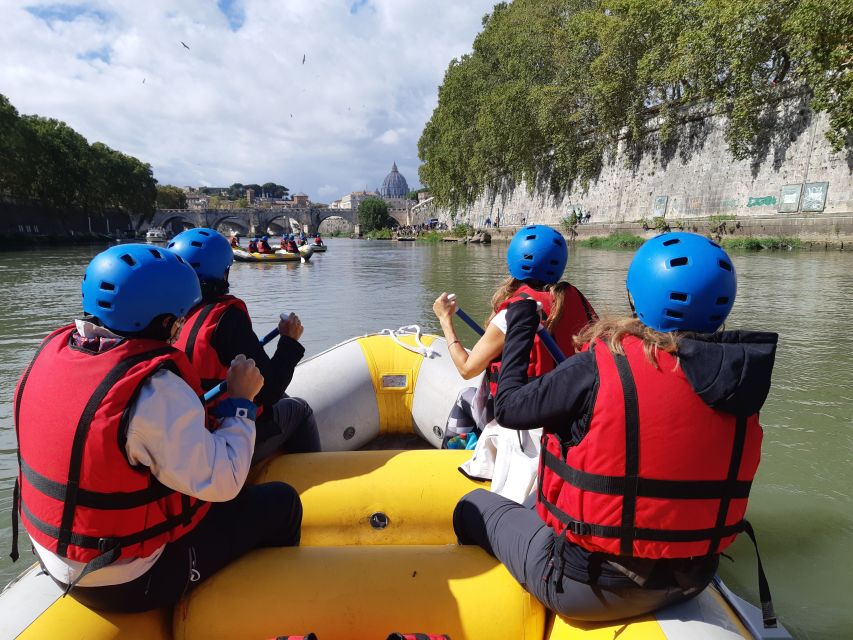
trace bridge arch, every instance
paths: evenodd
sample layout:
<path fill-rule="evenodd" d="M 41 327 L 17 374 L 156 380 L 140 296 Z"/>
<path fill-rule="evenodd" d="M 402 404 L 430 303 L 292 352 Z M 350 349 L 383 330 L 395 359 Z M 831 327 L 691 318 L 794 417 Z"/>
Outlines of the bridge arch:
<path fill-rule="evenodd" d="M 188 228 L 196 228 L 196 221 L 182 214 L 170 214 L 162 219 L 157 226 L 160 226 L 167 230 L 176 233 Z M 175 222 L 181 223 L 182 227 L 183 228 L 175 230 Z"/>
<path fill-rule="evenodd" d="M 342 232 L 350 234 L 354 231 L 354 226 L 351 220 L 339 215 L 330 215 L 323 218 L 317 226 L 317 231 L 322 234 L 329 235 L 336 232 Z"/>
<path fill-rule="evenodd" d="M 235 227 L 242 236 L 249 235 L 250 228 L 245 219 L 241 217 L 229 214 L 218 217 L 211 225 L 211 229 L 218 230 L 221 225 L 228 223 L 231 227 Z"/>

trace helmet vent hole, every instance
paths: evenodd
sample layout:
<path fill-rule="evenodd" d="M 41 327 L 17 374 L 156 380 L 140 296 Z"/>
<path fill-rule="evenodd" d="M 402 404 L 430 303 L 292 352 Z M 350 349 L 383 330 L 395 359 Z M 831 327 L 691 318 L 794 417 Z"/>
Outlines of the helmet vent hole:
<path fill-rule="evenodd" d="M 716 321 L 718 322 L 723 320 L 723 316 L 718 314 L 717 315 L 713 315 L 708 318 L 712 321 Z"/>
<path fill-rule="evenodd" d="M 98 300 L 97 303 L 99 307 L 106 309 L 112 309 L 112 305 L 110 302 L 102 300 Z"/>
<path fill-rule="evenodd" d="M 534 258 L 535 257 L 531 254 L 524 254 L 523 260 L 531 260 L 531 262 Z"/>
<path fill-rule="evenodd" d="M 720 245 L 712 240 L 709 239 L 708 242 L 713 246 L 717 248 L 722 248 Z"/>
<path fill-rule="evenodd" d="M 717 298 L 716 303 L 718 305 L 723 305 L 728 304 L 729 300 L 729 297 L 723 296 Z"/>
<path fill-rule="evenodd" d="M 559 261 L 555 259 L 553 259 L 548 263 L 555 266 L 559 264 Z"/>
<path fill-rule="evenodd" d="M 210 236 L 210 233 L 206 231 L 202 230 L 201 229 L 198 233 L 203 236 L 208 237 Z"/>
<path fill-rule="evenodd" d="M 528 265 L 521 265 L 521 269 L 525 271 L 531 271 L 531 267 Z"/>
<path fill-rule="evenodd" d="M 525 240 L 530 241 L 535 240 L 537 236 L 535 234 L 531 234 L 526 237 Z"/>
<path fill-rule="evenodd" d="M 100 286 L 101 291 L 102 290 L 109 291 L 114 291 L 116 286 L 112 283 L 106 282 L 102 282 Z"/>
<path fill-rule="evenodd" d="M 120 257 L 121 260 L 127 264 L 132 267 L 136 265 L 137 264 L 133 257 L 128 254 L 125 254 Z"/>
<path fill-rule="evenodd" d="M 688 294 L 681 292 L 672 292 L 670 295 L 670 299 L 675 301 L 684 302 L 688 302 Z"/>
<path fill-rule="evenodd" d="M 731 264 L 723 260 L 719 260 L 718 262 L 720 267 L 728 271 L 733 271 L 733 268 Z"/>
<path fill-rule="evenodd" d="M 669 246 L 677 244 L 681 241 L 677 238 L 673 238 L 663 242 L 664 247 L 665 246 Z"/>
<path fill-rule="evenodd" d="M 553 241 L 556 246 L 558 246 L 562 247 L 563 246 L 563 242 L 562 244 L 561 239 L 556 238 L 555 237 Z"/>
<path fill-rule="evenodd" d="M 195 269 L 197 269 L 201 267 L 201 263 L 199 262 L 193 262 L 189 265 Z"/>
<path fill-rule="evenodd" d="M 156 249 L 149 249 L 149 251 L 153 257 L 154 257 L 159 260 L 159 259 L 163 259 L 163 257 L 161 253 Z"/>
<path fill-rule="evenodd" d="M 688 264 L 688 258 L 686 257 L 673 258 L 669 263 L 671 267 L 683 266 Z"/>
<path fill-rule="evenodd" d="M 181 256 L 176 254 L 176 257 L 178 261 L 182 264 L 186 264 L 182 257 Z"/>
<path fill-rule="evenodd" d="M 666 309 L 665 314 L 667 317 L 677 319 L 682 319 L 684 316 L 684 314 L 680 312 L 674 310 L 668 309 Z"/>
<path fill-rule="evenodd" d="M 198 241 L 191 241 L 191 246 L 200 248 L 202 247 L 202 243 Z"/>

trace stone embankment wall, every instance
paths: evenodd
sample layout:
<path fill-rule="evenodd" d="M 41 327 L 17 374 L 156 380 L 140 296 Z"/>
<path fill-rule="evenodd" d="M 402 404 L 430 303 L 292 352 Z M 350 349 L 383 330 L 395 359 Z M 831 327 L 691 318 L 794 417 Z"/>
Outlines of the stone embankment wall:
<path fill-rule="evenodd" d="M 125 234 L 134 228 L 128 215 L 120 211 L 98 212 L 89 212 L 78 209 L 57 209 L 34 202 L 0 198 L 0 237 L 23 242 L 37 242 L 45 239 L 77 237 L 90 238 L 106 235 Z"/>
<path fill-rule="evenodd" d="M 655 133 L 650 134 L 646 142 L 647 149 L 638 161 L 629 161 L 622 146 L 615 157 L 608 159 L 598 177 L 585 191 L 578 185 L 558 198 L 528 192 L 524 184 L 503 195 L 487 194 L 466 210 L 457 212 L 456 221 L 481 226 L 489 220 L 502 226 L 541 223 L 557 226 L 574 211 L 587 217 L 588 224 L 579 225 L 582 233 L 615 225 L 644 222 L 654 226 L 654 218 L 663 217 L 668 224 L 678 220 L 711 218 L 768 220 L 765 224 L 749 227 L 769 232 L 773 220 L 780 219 L 781 229 L 801 229 L 820 234 L 830 231 L 840 223 L 835 219 L 853 215 L 853 152 L 833 153 L 824 135 L 827 125 L 826 115 L 811 113 L 799 97 L 782 103 L 773 121 L 766 123 L 768 134 L 755 158 L 741 161 L 732 159 L 724 139 L 724 118 L 712 115 L 689 125 L 672 148 L 662 149 Z M 437 217 L 450 223 L 449 211 L 439 211 Z"/>

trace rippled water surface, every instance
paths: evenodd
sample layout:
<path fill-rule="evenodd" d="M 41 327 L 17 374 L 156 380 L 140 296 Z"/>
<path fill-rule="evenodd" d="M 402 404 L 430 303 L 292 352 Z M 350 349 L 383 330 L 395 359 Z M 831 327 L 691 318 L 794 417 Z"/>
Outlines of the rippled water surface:
<path fill-rule="evenodd" d="M 800 638 L 849 638 L 853 627 L 853 466 L 853 303 L 853 253 L 788 252 L 733 255 L 739 278 L 738 296 L 728 327 L 777 331 L 781 338 L 771 394 L 762 416 L 765 433 L 762 464 L 753 490 L 749 516 L 755 527 L 780 618 Z M 430 306 L 441 291 L 456 291 L 462 307 L 476 318 L 485 318 L 491 293 L 505 272 L 504 245 L 489 247 L 330 239 L 328 253 L 315 255 L 310 264 L 233 265 L 232 291 L 246 300 L 259 334 L 272 328 L 280 311 L 297 311 L 306 327 L 303 341 L 310 355 L 354 335 L 415 323 L 433 331 L 439 330 Z M 0 253 L 0 552 L 0 584 L 4 584 L 32 560 L 27 550 L 15 566 L 8 559 L 12 483 L 16 468 L 11 403 L 15 384 L 44 334 L 80 313 L 80 281 L 86 264 L 101 247 Z M 585 293 L 599 312 L 625 313 L 624 279 L 630 252 L 573 249 L 566 275 Z M 724 562 L 721 571 L 729 586 L 752 601 L 757 599 L 755 560 L 749 541 L 743 538 L 731 548 L 735 563 Z M 465 328 L 459 330 L 468 347 L 474 342 L 474 334 Z"/>

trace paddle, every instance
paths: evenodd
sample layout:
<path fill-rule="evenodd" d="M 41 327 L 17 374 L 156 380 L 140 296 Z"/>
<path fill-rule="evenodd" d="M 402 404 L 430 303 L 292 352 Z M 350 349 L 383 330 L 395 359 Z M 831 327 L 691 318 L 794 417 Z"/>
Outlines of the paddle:
<path fill-rule="evenodd" d="M 215 399 L 222 394 L 227 391 L 227 386 L 226 381 L 223 381 L 212 388 L 203 395 L 202 400 L 205 405 Z M 279 330 L 276 328 L 267 334 L 259 341 L 261 346 L 264 346 L 270 342 L 279 335 Z M 289 314 L 284 313 L 280 316 L 282 320 L 286 320 L 289 316 Z"/>
<path fill-rule="evenodd" d="M 540 324 L 537 332 L 543 344 L 557 364 L 563 362 L 566 358 L 553 338 L 544 326 Z M 457 306 L 456 315 L 461 319 L 479 335 L 482 336 L 485 332 L 470 316 Z M 456 294 L 448 294 L 448 300 L 456 300 Z M 537 302 L 537 308 L 541 309 L 541 303 Z"/>

